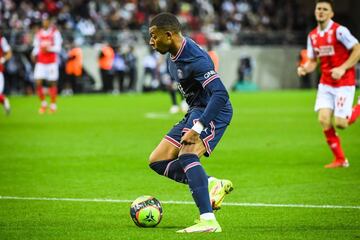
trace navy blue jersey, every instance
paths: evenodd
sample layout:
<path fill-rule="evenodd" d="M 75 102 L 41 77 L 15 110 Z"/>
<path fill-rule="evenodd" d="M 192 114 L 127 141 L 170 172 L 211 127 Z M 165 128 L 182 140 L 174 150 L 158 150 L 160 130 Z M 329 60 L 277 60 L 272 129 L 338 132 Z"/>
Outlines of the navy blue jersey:
<path fill-rule="evenodd" d="M 178 83 L 178 88 L 185 98 L 190 108 L 190 111 L 195 108 L 201 108 L 205 110 L 199 120 L 205 127 L 213 120 L 224 122 L 229 124 L 232 116 L 232 108 L 227 91 L 214 68 L 214 64 L 208 54 L 201 48 L 190 38 L 184 38 L 181 47 L 176 55 L 168 57 L 168 70 L 172 79 Z"/>

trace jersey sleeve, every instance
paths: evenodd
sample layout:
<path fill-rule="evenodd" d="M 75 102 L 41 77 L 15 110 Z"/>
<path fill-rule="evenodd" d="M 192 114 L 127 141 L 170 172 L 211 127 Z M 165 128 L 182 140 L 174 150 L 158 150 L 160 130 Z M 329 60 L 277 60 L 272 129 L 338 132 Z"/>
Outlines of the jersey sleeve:
<path fill-rule="evenodd" d="M 36 56 L 39 52 L 39 47 L 40 43 L 39 42 L 38 33 L 36 33 L 34 37 L 33 44 L 33 49 L 31 54 L 34 56 Z"/>
<path fill-rule="evenodd" d="M 3 52 L 7 52 L 11 50 L 11 48 L 7 41 L 5 37 L 1 37 L 1 47 L 3 51 Z"/>
<path fill-rule="evenodd" d="M 339 26 L 337 29 L 336 34 L 337 40 L 338 40 L 349 50 L 353 48 L 358 42 L 358 41 L 351 33 L 348 28 L 347 28 L 343 26 Z"/>
<path fill-rule="evenodd" d="M 307 38 L 307 55 L 309 59 L 314 59 L 316 58 L 315 55 L 314 49 L 311 42 L 310 35 L 310 33 Z"/>
<path fill-rule="evenodd" d="M 198 62 L 196 70 L 194 73 L 195 80 L 199 81 L 204 89 L 210 97 L 210 99 L 202 115 L 199 120 L 206 127 L 211 121 L 215 119 L 227 102 L 229 98 L 228 92 L 223 84 L 220 79 L 218 74 L 214 70 L 214 65 L 210 62 L 202 60 Z"/>
<path fill-rule="evenodd" d="M 215 70 L 214 71 L 214 66 L 212 62 L 209 61 L 211 60 L 204 60 L 202 59 L 198 61 L 197 62 L 194 66 L 193 73 L 194 71 L 194 77 L 196 81 L 199 81 L 204 89 L 208 84 L 217 78 L 219 78 L 219 76 Z"/>
<path fill-rule="evenodd" d="M 59 31 L 57 29 L 54 34 L 54 45 L 49 49 L 51 52 L 60 53 L 61 50 L 62 40 L 63 42 L 62 37 Z"/>

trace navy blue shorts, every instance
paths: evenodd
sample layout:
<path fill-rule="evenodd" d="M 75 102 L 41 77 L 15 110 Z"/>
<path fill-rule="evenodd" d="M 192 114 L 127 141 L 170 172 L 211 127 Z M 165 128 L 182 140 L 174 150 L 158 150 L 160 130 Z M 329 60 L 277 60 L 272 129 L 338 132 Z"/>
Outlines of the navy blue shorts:
<path fill-rule="evenodd" d="M 180 143 L 182 135 L 191 129 L 195 123 L 201 116 L 204 110 L 202 109 L 193 109 L 187 113 L 183 119 L 178 123 L 165 135 L 164 139 L 176 147 L 180 149 L 181 145 Z M 211 121 L 207 127 L 201 132 L 200 137 L 202 140 L 206 149 L 205 156 L 208 157 L 215 148 L 218 143 L 223 135 L 228 125 L 227 123 L 221 122 Z"/>

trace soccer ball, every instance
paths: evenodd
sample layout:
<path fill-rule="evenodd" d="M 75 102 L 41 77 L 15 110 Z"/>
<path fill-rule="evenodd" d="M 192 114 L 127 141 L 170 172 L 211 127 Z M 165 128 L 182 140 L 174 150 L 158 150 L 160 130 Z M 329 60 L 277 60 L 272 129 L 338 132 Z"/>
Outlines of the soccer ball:
<path fill-rule="evenodd" d="M 160 202 L 155 198 L 151 196 L 139 196 L 131 205 L 130 210 L 130 214 L 132 219 L 137 226 L 142 227 L 154 227 L 159 224 L 162 218 L 162 207 Z"/>

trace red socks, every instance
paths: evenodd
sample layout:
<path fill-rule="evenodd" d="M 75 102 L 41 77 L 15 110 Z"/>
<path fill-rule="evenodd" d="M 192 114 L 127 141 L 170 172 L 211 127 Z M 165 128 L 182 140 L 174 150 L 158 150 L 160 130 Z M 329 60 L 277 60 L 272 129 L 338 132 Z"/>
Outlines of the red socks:
<path fill-rule="evenodd" d="M 48 92 L 49 90 L 50 100 L 51 98 L 51 103 L 56 103 L 57 93 L 57 86 L 50 86 Z M 37 86 L 37 93 L 41 101 L 44 101 L 45 100 L 45 96 L 44 91 L 42 86 Z"/>
<path fill-rule="evenodd" d="M 57 86 L 51 86 L 49 89 L 49 93 L 51 101 L 51 103 L 56 103 L 57 93 Z"/>
<path fill-rule="evenodd" d="M 336 159 L 336 161 L 343 161 L 345 160 L 345 156 L 341 146 L 340 139 L 337 135 L 334 128 L 332 126 L 330 129 L 326 130 L 324 130 L 324 133 L 326 137 L 327 142 L 332 152 Z"/>
<path fill-rule="evenodd" d="M 5 99 L 5 95 L 1 94 L 0 95 L 0 103 L 3 104 Z"/>
<path fill-rule="evenodd" d="M 348 121 L 349 125 L 353 124 L 360 115 L 360 104 L 359 104 L 355 105 L 355 106 L 352 111 L 352 113 Z"/>
<path fill-rule="evenodd" d="M 40 85 L 38 86 L 37 87 L 37 93 L 41 101 L 44 101 L 45 99 L 44 91 L 42 86 Z"/>

